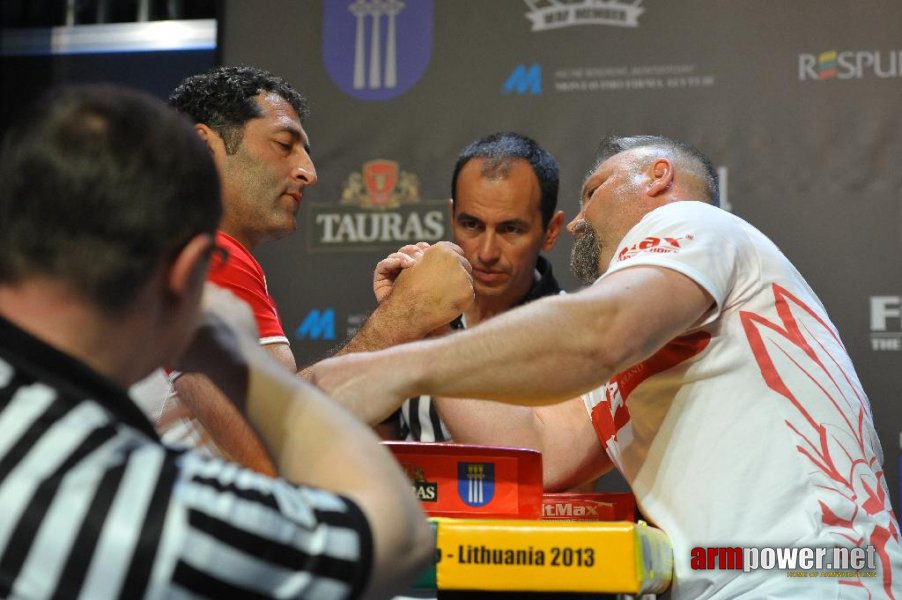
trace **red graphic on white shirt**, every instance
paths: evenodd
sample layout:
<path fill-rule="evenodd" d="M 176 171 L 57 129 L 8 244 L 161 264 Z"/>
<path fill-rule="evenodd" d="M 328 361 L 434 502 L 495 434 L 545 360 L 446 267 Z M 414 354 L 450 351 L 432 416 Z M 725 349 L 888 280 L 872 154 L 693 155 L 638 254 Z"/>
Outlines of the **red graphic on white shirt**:
<path fill-rule="evenodd" d="M 676 253 L 681 249 L 684 242 L 693 240 L 694 236 L 690 234 L 685 236 L 648 236 L 639 242 L 623 248 L 617 255 L 617 261 L 623 261 L 641 253 Z"/>
<path fill-rule="evenodd" d="M 822 523 L 832 528 L 837 535 L 857 546 L 872 545 L 877 552 L 883 571 L 883 587 L 888 598 L 895 598 L 892 589 L 892 569 L 888 546 L 901 544 L 898 525 L 890 505 L 883 472 L 873 438 L 865 428 L 865 423 L 872 418 L 863 391 L 853 373 L 847 372 L 843 345 L 834 329 L 802 301 L 780 286 L 773 285 L 776 308 L 781 323 L 773 323 L 761 315 L 744 311 L 739 313 L 750 345 L 767 386 L 787 399 L 798 412 L 798 417 L 785 422 L 798 440 L 796 448 L 824 478 L 823 495 L 819 501 Z M 836 412 L 827 423 L 814 418 L 809 410 L 816 401 Z M 858 578 L 839 581 L 845 585 L 864 588 L 865 584 Z"/>
<path fill-rule="evenodd" d="M 628 397 L 635 388 L 648 378 L 671 368 L 697 355 L 706 348 L 712 336 L 706 332 L 698 332 L 676 338 L 663 347 L 651 357 L 612 377 L 604 387 L 604 399 L 592 408 L 592 421 L 600 440 L 605 444 L 612 440 L 617 441 L 617 432 L 629 422 L 630 414 L 627 405 Z"/>

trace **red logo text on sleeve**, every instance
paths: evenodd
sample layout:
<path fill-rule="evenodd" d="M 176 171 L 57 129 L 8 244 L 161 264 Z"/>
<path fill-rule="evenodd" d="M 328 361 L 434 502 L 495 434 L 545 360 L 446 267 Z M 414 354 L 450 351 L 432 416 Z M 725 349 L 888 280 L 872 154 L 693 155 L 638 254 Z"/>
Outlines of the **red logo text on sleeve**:
<path fill-rule="evenodd" d="M 685 243 L 694 239 L 692 233 L 684 236 L 664 236 L 660 237 L 656 236 L 649 236 L 637 243 L 625 247 L 621 249 L 617 256 L 617 261 L 623 261 L 641 253 L 676 253 L 681 250 Z"/>

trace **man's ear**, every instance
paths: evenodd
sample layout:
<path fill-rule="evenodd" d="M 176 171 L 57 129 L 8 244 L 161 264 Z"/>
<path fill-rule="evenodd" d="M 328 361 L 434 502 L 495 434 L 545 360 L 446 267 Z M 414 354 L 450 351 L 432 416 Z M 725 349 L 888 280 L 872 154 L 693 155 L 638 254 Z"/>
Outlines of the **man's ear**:
<path fill-rule="evenodd" d="M 673 165 L 670 160 L 663 158 L 658 158 L 652 165 L 650 169 L 650 181 L 647 193 L 650 196 L 655 197 L 669 189 L 673 183 L 674 175 Z"/>
<path fill-rule="evenodd" d="M 214 238 L 209 234 L 197 234 L 181 249 L 169 268 L 166 281 L 168 291 L 177 298 L 182 298 L 189 294 L 198 286 L 202 285 L 206 278 L 208 269 L 211 246 Z"/>
<path fill-rule="evenodd" d="M 203 123 L 195 123 L 194 130 L 204 142 L 216 161 L 220 155 L 226 153 L 225 142 L 221 136 L 215 131 Z"/>
<path fill-rule="evenodd" d="M 550 251 L 554 246 L 557 240 L 563 225 L 564 217 L 564 212 L 560 210 L 553 215 L 546 228 L 544 241 L 542 247 L 542 251 Z"/>

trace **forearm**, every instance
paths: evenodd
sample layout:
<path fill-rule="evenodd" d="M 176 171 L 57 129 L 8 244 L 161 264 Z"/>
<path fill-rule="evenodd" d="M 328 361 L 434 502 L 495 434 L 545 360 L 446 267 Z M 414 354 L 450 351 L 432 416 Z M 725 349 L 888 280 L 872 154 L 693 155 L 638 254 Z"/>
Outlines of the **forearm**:
<path fill-rule="evenodd" d="M 565 305 L 556 297 L 532 303 L 518 310 L 499 315 L 475 328 L 444 338 L 392 348 L 378 355 L 387 370 L 394 365 L 405 365 L 398 393 L 404 397 L 427 393 L 444 397 L 477 398 L 535 406 L 551 404 L 576 396 L 596 386 L 611 374 L 610 366 L 606 366 L 602 348 L 604 342 L 593 333 L 602 328 L 589 323 L 596 318 L 589 310 L 584 316 L 578 303 L 571 301 Z"/>
<path fill-rule="evenodd" d="M 387 300 L 380 304 L 354 336 L 334 352 L 332 356 L 340 356 L 353 353 L 378 351 L 399 344 L 424 338 L 429 333 L 417 319 L 413 311 L 395 306 Z M 300 370 L 297 376 L 306 381 L 311 381 L 315 363 Z M 360 416 L 369 422 L 367 418 Z"/>
<path fill-rule="evenodd" d="M 336 352 L 335 356 L 358 352 L 370 352 L 384 349 L 399 344 L 421 339 L 430 333 L 432 324 L 421 319 L 414 308 L 402 302 L 400 298 L 396 299 L 389 297 L 378 306 L 354 336 L 342 347 Z"/>
<path fill-rule="evenodd" d="M 612 467 L 606 453 L 598 441 L 588 413 L 579 398 L 548 406 L 530 407 L 489 401 L 443 398 L 433 398 L 439 413 L 452 435 L 455 442 L 485 445 L 530 448 L 543 453 L 543 484 L 546 491 L 561 491 L 597 478 Z"/>
<path fill-rule="evenodd" d="M 625 269 L 577 294 L 544 298 L 494 317 L 472 329 L 438 339 L 399 345 L 376 353 L 354 354 L 319 363 L 314 369 L 314 381 L 335 397 L 377 417 L 368 422 L 379 422 L 406 398 L 421 395 L 495 400 L 515 404 L 543 406 L 571 399 L 603 384 L 612 376 L 646 359 L 697 324 L 712 306 L 712 298 L 693 281 L 680 274 L 652 268 Z"/>
<path fill-rule="evenodd" d="M 253 338 L 245 336 L 228 336 L 216 344 L 217 336 L 201 336 L 194 353 L 201 356 L 202 360 L 195 358 L 193 364 L 198 372 L 184 374 L 176 380 L 186 392 L 201 391 L 205 394 L 186 394 L 190 407 L 202 414 L 214 405 L 219 413 L 208 417 L 210 423 L 230 420 L 230 416 L 244 414 L 273 458 L 280 474 L 291 480 L 313 485 L 336 484 L 342 487 L 328 488 L 341 492 L 354 488 L 354 480 L 369 481 L 368 469 L 360 466 L 360 452 L 377 445 L 374 434 L 320 391 L 300 381 Z M 322 468 L 322 461 L 309 459 L 327 451 L 336 459 L 348 462 L 339 470 Z M 191 389 L 187 384 L 203 385 L 202 381 L 214 390 L 219 387 L 226 396 L 217 396 L 222 402 L 206 402 L 204 397 L 210 389 Z M 395 466 L 388 455 L 382 466 L 390 469 Z M 405 480 L 396 473 L 395 482 Z M 221 335 L 226 329 L 212 329 Z"/>
<path fill-rule="evenodd" d="M 369 590 L 394 591 L 422 569 L 433 545 L 430 531 L 406 478 L 389 452 L 379 444 L 373 432 L 336 403 L 316 389 L 299 381 L 258 347 L 248 354 L 248 385 L 246 393 L 245 413 L 274 458 L 278 473 L 287 480 L 328 490 L 349 497 L 359 505 L 366 515 L 372 529 L 375 547 L 375 564 Z"/>
<path fill-rule="evenodd" d="M 446 325 L 458 316 L 472 304 L 474 295 L 469 265 L 460 248 L 448 242 L 441 242 L 431 247 L 425 243 L 405 247 L 378 264 L 374 277 L 374 290 L 379 305 L 358 332 L 336 355 L 375 351 L 395 345 L 424 338 L 439 327 Z"/>
<path fill-rule="evenodd" d="M 712 299 L 697 283 L 678 273 L 656 268 L 625 269 L 579 293 L 541 299 L 493 318 L 476 328 L 440 339 L 396 347 L 377 354 L 380 367 L 390 372 L 388 380 L 393 392 L 405 397 L 425 394 L 454 397 L 478 398 L 538 406 L 551 404 L 577 396 L 604 383 L 612 376 L 648 358 L 669 342 L 692 328 L 712 306 Z"/>
<path fill-rule="evenodd" d="M 424 337 L 430 332 L 425 331 L 412 311 L 393 304 L 388 299 L 380 305 L 354 337 L 334 354 L 334 356 L 377 351 Z M 362 400 L 358 398 L 352 399 L 339 397 L 338 402 L 358 418 L 373 427 L 380 423 L 400 407 L 403 399 L 386 398 L 380 401 L 369 398 Z M 298 372 L 299 377 L 309 383 L 313 380 L 316 363 Z"/>
<path fill-rule="evenodd" d="M 541 432 L 532 407 L 509 404 L 485 400 L 433 397 L 432 401 L 455 442 L 469 444 L 528 448 L 542 451 Z"/>
<path fill-rule="evenodd" d="M 256 433 L 235 405 L 204 375 L 190 373 L 179 376 L 174 383 L 174 388 L 177 393 L 177 400 L 186 407 L 210 436 L 225 457 L 257 471 L 272 476 L 276 474 L 272 460 Z"/>

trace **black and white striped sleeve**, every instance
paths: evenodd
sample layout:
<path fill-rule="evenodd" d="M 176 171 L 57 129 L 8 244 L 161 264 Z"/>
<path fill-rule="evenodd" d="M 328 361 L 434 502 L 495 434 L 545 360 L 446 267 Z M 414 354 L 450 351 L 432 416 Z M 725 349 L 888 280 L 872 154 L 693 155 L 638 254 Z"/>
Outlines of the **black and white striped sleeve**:
<path fill-rule="evenodd" d="M 347 499 L 320 490 L 292 485 L 283 480 L 268 478 L 234 464 L 185 452 L 175 459 L 176 474 L 158 550 L 156 579 L 165 586 L 167 578 L 171 578 L 172 592 L 220 597 L 285 597 L 346 598 L 358 595 L 367 581 L 372 561 L 372 544 L 369 526 L 359 508 Z"/>
<path fill-rule="evenodd" d="M 351 598 L 361 594 L 372 568 L 372 542 L 369 524 L 358 506 L 340 496 L 266 477 L 232 463 L 193 452 L 168 448 L 118 419 L 97 402 L 77 397 L 67 388 L 48 385 L 0 360 L 0 598 L 155 598 L 205 597 L 220 598 Z"/>

